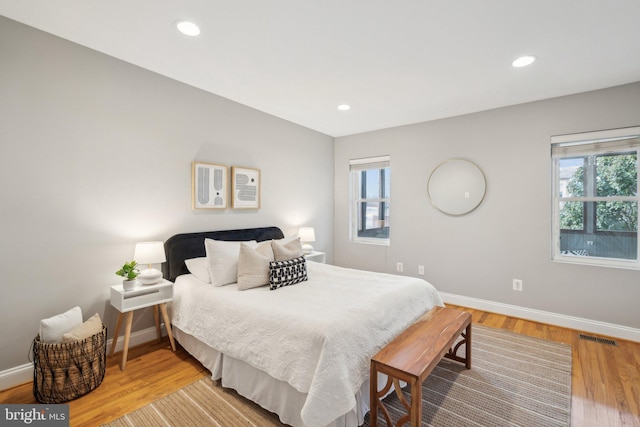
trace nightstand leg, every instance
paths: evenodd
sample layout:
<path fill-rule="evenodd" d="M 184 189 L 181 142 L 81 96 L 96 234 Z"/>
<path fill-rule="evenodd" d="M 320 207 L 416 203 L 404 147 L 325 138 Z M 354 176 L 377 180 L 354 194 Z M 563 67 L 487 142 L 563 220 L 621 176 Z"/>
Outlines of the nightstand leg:
<path fill-rule="evenodd" d="M 159 307 L 158 305 L 154 305 L 153 307 L 155 324 L 156 328 L 157 336 L 159 343 L 161 340 L 161 335 L 160 320 Z"/>
<path fill-rule="evenodd" d="M 112 342 L 112 345 L 110 351 L 110 357 L 114 355 L 115 350 L 121 325 L 122 323 L 123 313 L 119 313 L 116 326 L 115 331 Z"/>
<path fill-rule="evenodd" d="M 121 364 L 121 370 L 125 370 L 126 363 L 127 359 L 130 336 L 132 324 L 133 315 L 133 311 L 129 311 L 127 314 L 125 326 L 125 330 L 124 345 Z"/>
<path fill-rule="evenodd" d="M 171 324 L 170 323 L 169 318 L 166 307 L 166 303 L 163 303 L 159 305 L 160 310 L 162 314 L 165 325 L 171 345 L 173 351 L 176 351 L 176 348 L 171 328 Z"/>

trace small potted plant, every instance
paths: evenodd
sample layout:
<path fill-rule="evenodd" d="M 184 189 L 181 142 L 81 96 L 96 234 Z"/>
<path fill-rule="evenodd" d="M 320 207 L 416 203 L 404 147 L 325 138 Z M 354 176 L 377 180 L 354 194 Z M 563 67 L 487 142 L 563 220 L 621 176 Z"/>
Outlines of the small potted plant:
<path fill-rule="evenodd" d="M 115 274 L 123 277 L 123 287 L 125 291 L 131 290 L 136 288 L 139 284 L 137 278 L 139 272 L 137 268 L 137 264 L 135 260 L 130 262 L 125 263 Z"/>

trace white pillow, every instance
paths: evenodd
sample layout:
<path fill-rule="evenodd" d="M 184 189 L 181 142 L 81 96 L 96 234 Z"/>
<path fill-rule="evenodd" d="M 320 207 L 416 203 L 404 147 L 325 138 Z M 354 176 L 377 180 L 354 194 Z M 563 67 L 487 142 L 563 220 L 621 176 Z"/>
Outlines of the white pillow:
<path fill-rule="evenodd" d="M 102 331 L 103 326 L 102 322 L 98 313 L 96 313 L 90 318 L 85 322 L 80 325 L 69 332 L 64 334 L 62 338 L 62 342 L 70 342 L 79 341 L 92 336 Z"/>
<path fill-rule="evenodd" d="M 254 248 L 243 242 L 240 247 L 237 274 L 238 290 L 245 290 L 269 284 L 269 263 L 274 260 L 274 256 L 270 240 L 260 243 Z"/>
<path fill-rule="evenodd" d="M 79 326 L 83 323 L 81 308 L 77 306 L 64 313 L 40 321 L 40 340 L 44 343 L 58 343 L 62 342 L 63 335 L 68 332 Z"/>
<path fill-rule="evenodd" d="M 299 236 L 295 235 L 297 236 L 292 236 L 286 237 L 279 239 L 273 239 L 272 241 L 278 242 L 279 243 L 284 244 L 288 243 L 297 239 L 299 239 Z"/>
<path fill-rule="evenodd" d="M 272 241 L 272 247 L 275 261 L 285 261 L 294 259 L 299 257 L 303 255 L 303 252 L 301 242 L 299 238 L 296 238 L 286 243 L 282 243 L 284 239 Z"/>
<path fill-rule="evenodd" d="M 205 239 L 205 247 L 211 281 L 214 286 L 221 286 L 237 282 L 237 268 L 241 241 L 224 241 L 209 239 Z M 245 243 L 253 247 L 257 247 L 257 242 L 254 240 Z"/>
<path fill-rule="evenodd" d="M 198 258 L 186 259 L 185 263 L 189 272 L 195 276 L 198 279 L 206 283 L 211 283 L 211 280 L 208 268 L 209 266 L 208 261 L 206 257 L 200 257 Z"/>

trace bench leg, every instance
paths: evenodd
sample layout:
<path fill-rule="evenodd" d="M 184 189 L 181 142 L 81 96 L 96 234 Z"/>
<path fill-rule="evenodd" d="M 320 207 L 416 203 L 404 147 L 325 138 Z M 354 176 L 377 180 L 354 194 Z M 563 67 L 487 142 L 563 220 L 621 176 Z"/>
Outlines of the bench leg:
<path fill-rule="evenodd" d="M 375 366 L 375 362 L 372 361 L 370 371 L 370 427 L 377 427 L 378 406 L 377 391 L 377 370 Z"/>
<path fill-rule="evenodd" d="M 382 399 L 390 390 L 392 384 L 400 402 L 407 410 L 407 414 L 398 419 L 395 426 L 404 426 L 408 421 L 411 427 L 420 427 L 422 416 L 422 385 L 418 378 L 412 378 L 409 383 L 410 389 L 411 403 L 408 402 L 400 385 L 400 381 L 387 374 L 387 382 L 383 389 L 378 392 L 377 371 L 375 364 L 372 362 L 370 374 L 370 427 L 377 427 L 378 423 L 378 410 L 382 411 L 387 426 L 393 426 L 390 415 Z"/>
<path fill-rule="evenodd" d="M 410 405 L 407 401 L 397 379 L 392 380 L 396 389 L 396 392 L 401 403 L 405 407 L 407 414 L 398 419 L 396 426 L 404 426 L 408 421 L 411 427 L 421 427 L 422 409 L 422 384 L 418 378 L 411 378 L 409 383 L 411 400 Z M 390 420 L 387 420 L 388 425 L 391 425 Z"/>
<path fill-rule="evenodd" d="M 411 427 L 421 427 L 422 411 L 422 384 L 416 379 L 412 379 L 411 384 L 411 406 L 410 415 L 411 419 L 410 423 Z"/>
<path fill-rule="evenodd" d="M 444 356 L 449 359 L 464 363 L 467 369 L 471 369 L 471 335 L 472 325 L 470 321 L 461 335 L 463 338 L 462 340 L 458 341 L 456 345 L 447 352 Z M 458 349 L 464 344 L 465 346 L 465 356 L 464 358 L 457 355 Z"/>
<path fill-rule="evenodd" d="M 471 369 L 471 361 L 472 351 L 471 347 L 472 337 L 472 329 L 471 324 L 470 322 L 466 329 L 466 334 L 465 341 L 466 339 L 465 348 L 465 356 L 466 354 L 465 366 L 467 369 Z"/>
<path fill-rule="evenodd" d="M 370 375 L 370 427 L 377 427 L 378 415 L 378 410 L 381 410 L 385 419 L 387 426 L 392 426 L 390 414 L 381 399 L 390 391 L 392 384 L 397 384 L 397 380 L 388 375 L 387 376 L 387 381 L 382 390 L 378 391 L 378 372 L 376 363 L 372 360 L 371 364 Z M 396 391 L 403 400 L 402 391 L 398 384 L 396 390 Z M 404 405 L 408 408 L 405 400 Z"/>

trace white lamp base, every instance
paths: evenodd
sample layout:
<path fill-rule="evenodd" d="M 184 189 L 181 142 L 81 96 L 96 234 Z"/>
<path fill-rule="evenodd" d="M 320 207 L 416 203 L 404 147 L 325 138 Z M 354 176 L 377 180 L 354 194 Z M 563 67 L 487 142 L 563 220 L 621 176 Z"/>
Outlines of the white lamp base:
<path fill-rule="evenodd" d="M 141 284 L 146 285 L 153 284 L 159 282 L 162 278 L 162 273 L 160 270 L 152 268 L 153 269 L 146 269 L 141 271 L 137 278 Z"/>
<path fill-rule="evenodd" d="M 302 247 L 303 254 L 307 255 L 312 253 L 313 251 L 313 246 L 309 244 L 303 244 Z"/>

